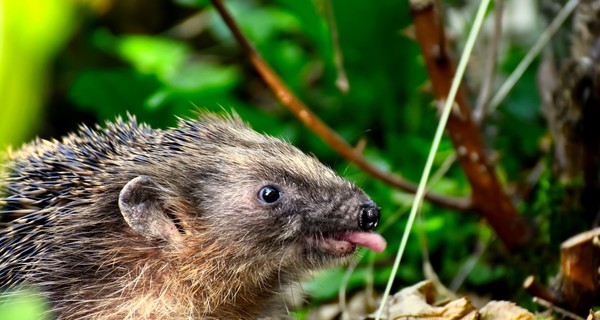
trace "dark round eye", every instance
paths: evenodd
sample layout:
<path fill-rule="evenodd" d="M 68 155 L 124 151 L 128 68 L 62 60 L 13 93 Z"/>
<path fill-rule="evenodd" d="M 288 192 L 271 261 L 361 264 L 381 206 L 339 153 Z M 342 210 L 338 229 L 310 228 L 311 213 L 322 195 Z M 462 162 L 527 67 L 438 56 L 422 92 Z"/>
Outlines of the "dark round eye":
<path fill-rule="evenodd" d="M 281 195 L 280 191 L 276 188 L 272 186 L 263 186 L 258 193 L 258 196 L 259 200 L 265 203 L 270 204 L 274 203 L 280 199 Z"/>

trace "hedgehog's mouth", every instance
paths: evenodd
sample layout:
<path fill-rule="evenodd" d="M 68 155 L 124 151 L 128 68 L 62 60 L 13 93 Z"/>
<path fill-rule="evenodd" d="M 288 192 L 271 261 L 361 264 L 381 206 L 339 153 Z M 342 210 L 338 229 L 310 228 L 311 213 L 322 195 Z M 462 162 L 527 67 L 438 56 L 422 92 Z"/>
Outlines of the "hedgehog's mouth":
<path fill-rule="evenodd" d="M 334 256 L 346 256 L 352 254 L 356 251 L 357 246 L 362 246 L 370 249 L 378 253 L 383 251 L 386 246 L 386 242 L 381 235 L 373 232 L 355 231 L 339 233 L 327 233 L 314 236 L 310 239 L 319 250 Z"/>

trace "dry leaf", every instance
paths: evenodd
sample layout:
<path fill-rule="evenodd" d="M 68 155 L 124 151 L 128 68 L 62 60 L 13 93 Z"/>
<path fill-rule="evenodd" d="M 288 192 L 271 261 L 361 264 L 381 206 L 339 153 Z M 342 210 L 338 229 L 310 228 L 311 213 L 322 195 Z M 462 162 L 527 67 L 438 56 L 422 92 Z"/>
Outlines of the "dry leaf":
<path fill-rule="evenodd" d="M 520 307 L 515 304 L 511 302 L 503 301 L 491 301 L 484 307 L 480 311 L 481 316 L 480 320 L 536 320 L 535 316 L 525 309 Z"/>
<path fill-rule="evenodd" d="M 435 293 L 433 285 L 430 281 L 425 281 L 404 289 L 395 295 L 389 310 L 390 319 L 403 320 L 414 320 L 418 319 L 435 320 L 475 320 L 479 318 L 476 310 L 470 303 L 467 298 L 463 298 L 455 300 L 443 306 L 435 306 L 431 305 L 435 302 Z"/>

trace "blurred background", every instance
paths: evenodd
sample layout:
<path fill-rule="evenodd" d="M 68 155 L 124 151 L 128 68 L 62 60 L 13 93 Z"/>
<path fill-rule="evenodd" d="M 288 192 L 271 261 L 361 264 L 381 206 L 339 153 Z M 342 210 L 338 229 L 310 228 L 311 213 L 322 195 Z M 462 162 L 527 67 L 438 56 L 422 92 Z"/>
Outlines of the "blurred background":
<path fill-rule="evenodd" d="M 358 266 L 348 275 L 345 268 L 323 271 L 301 286 L 308 297 L 299 303 L 298 319 L 318 311 L 321 306 L 336 302 L 341 282 L 346 283 L 350 298 L 364 293 L 367 287 L 380 292 L 387 281 L 413 196 L 394 189 L 368 176 L 335 153 L 282 107 L 249 62 L 211 5 L 207 0 L 24 0 L 18 1 L 2 0 L 0 10 L 0 147 L 18 149 L 21 144 L 36 137 L 57 138 L 76 129 L 79 124 L 98 125 L 129 113 L 154 127 L 164 128 L 176 125 L 176 117 L 194 117 L 195 109 L 234 110 L 256 130 L 280 137 L 313 154 L 364 189 L 383 209 L 383 233 L 390 245 L 384 254 L 363 253 Z M 419 180 L 438 119 L 419 47 L 411 37 L 411 20 L 407 1 L 309 0 L 229 0 L 224 2 L 252 43 L 290 87 L 313 111 L 351 144 L 366 142 L 364 155 L 379 167 L 399 174 L 414 182 Z M 543 227 L 539 241 L 547 246 L 536 258 L 509 255 L 480 217 L 425 204 L 397 276 L 394 290 L 424 279 L 423 262 L 428 261 L 444 284 L 476 296 L 518 300 L 530 306 L 519 288 L 524 277 L 535 270 L 544 280 L 557 271 L 557 244 L 577 229 L 579 221 L 554 219 L 561 214 L 554 206 L 564 191 L 553 189 L 554 179 L 550 169 L 545 168 L 529 197 L 518 204 L 520 211 Z M 499 110 L 481 127 L 500 176 L 508 188 L 516 188 L 540 162 L 549 162 L 547 123 L 542 115 L 536 80 L 537 62 L 533 63 Z M 500 47 L 497 84 L 515 67 L 547 23 L 537 1 L 506 1 L 505 28 Z M 444 1 L 449 40 L 456 55 L 460 52 L 474 14 L 476 1 Z M 470 100 L 475 100 L 481 80 L 492 21 L 487 21 L 471 62 L 466 82 Z M 433 180 L 432 190 L 448 195 L 468 196 L 470 186 L 456 163 Z M 450 141 L 444 138 L 434 166 L 439 169 L 453 151 Z M 347 93 L 340 89 L 340 70 L 335 66 L 336 54 L 344 56 L 342 67 L 349 85 Z"/>

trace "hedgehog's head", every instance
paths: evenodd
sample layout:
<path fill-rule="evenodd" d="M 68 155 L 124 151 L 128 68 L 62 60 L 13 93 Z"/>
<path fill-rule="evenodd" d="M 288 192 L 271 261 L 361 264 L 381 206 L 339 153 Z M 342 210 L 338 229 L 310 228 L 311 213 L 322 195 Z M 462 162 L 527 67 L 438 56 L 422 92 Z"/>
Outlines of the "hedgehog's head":
<path fill-rule="evenodd" d="M 146 167 L 157 166 L 165 170 L 147 169 L 147 174 L 133 179 L 122 188 L 119 201 L 120 210 L 133 229 L 150 238 L 158 238 L 183 246 L 199 242 L 205 247 L 208 239 L 215 246 L 224 245 L 223 252 L 235 247 L 238 256 L 251 255 L 255 260 L 266 261 L 282 269 L 292 268 L 307 269 L 342 261 L 355 252 L 357 245 L 367 247 L 379 252 L 385 248 L 385 242 L 381 236 L 372 232 L 380 219 L 380 209 L 364 192 L 312 157 L 308 156 L 289 144 L 274 138 L 256 133 L 236 118 L 224 119 L 213 116 L 205 116 L 203 122 L 183 122 L 180 128 L 165 132 L 159 143 L 170 146 L 166 152 L 179 156 L 158 155 L 165 163 L 153 164 L 151 159 Z M 160 193 L 171 194 L 165 197 Z"/>

